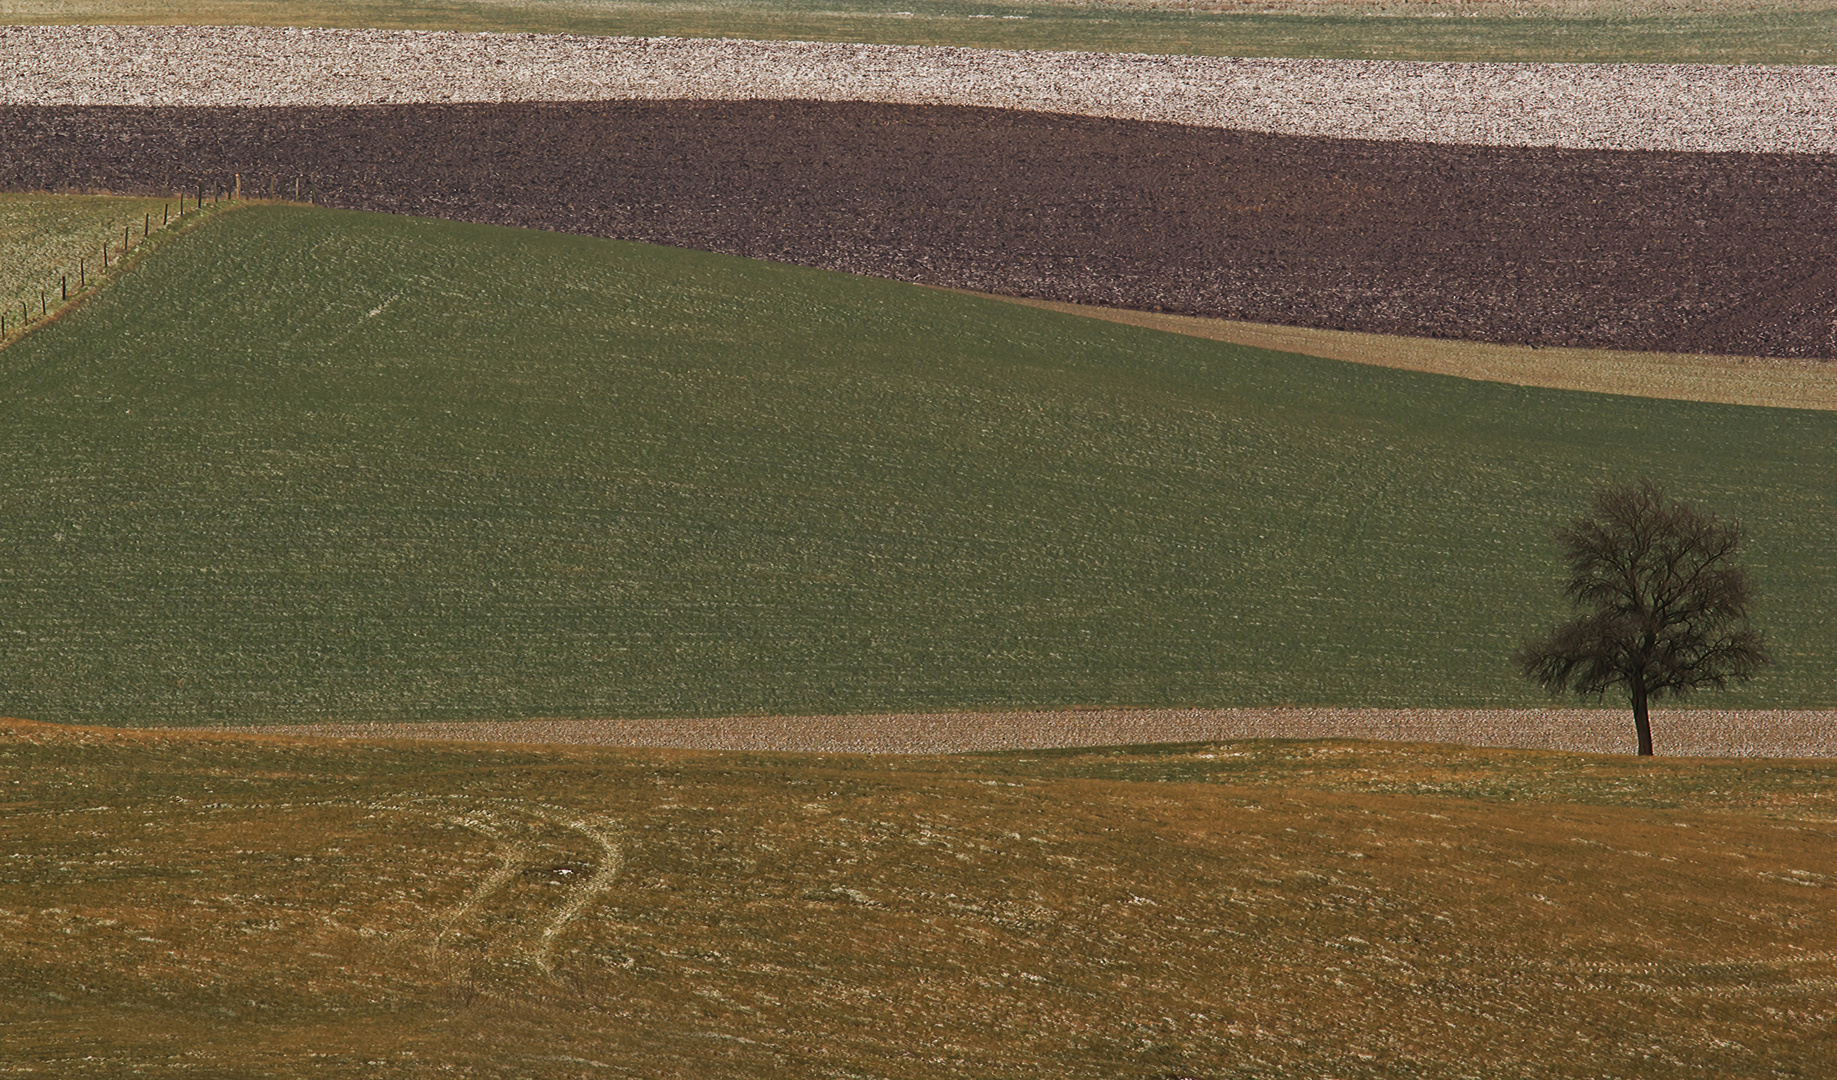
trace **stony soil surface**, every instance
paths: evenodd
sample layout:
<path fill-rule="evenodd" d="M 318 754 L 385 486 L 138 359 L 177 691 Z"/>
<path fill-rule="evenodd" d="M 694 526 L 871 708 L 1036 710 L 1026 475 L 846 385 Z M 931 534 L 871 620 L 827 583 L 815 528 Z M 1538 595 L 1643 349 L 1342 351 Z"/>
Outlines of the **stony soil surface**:
<path fill-rule="evenodd" d="M 1837 68 L 1686 65 L 1488 64 L 1259 59 L 1027 52 L 879 45 L 236 27 L 17 27 L 0 30 L 0 103 L 291 106 L 452 102 L 795 99 L 982 106 L 1298 135 L 1508 146 L 1837 153 Z"/>
<path fill-rule="evenodd" d="M 475 740 L 514 743 L 569 743 L 698 749 L 928 754 L 994 750 L 1270 738 L 1350 738 L 1550 749 L 1592 753 L 1633 753 L 1631 713 L 1615 709 L 1410 710 L 1345 708 L 1231 709 L 1118 709 L 795 717 L 489 721 L 450 723 L 319 724 L 229 728 L 223 730 L 338 738 Z M 1837 711 L 1670 709 L 1653 711 L 1654 747 L 1664 756 L 1837 757 Z"/>
<path fill-rule="evenodd" d="M 259 28 L 0 27 L 0 186 L 16 190 L 164 191 L 305 181 L 318 202 L 631 239 L 1017 296 L 1309 327 L 1511 343 L 1777 357 L 1837 356 L 1837 68 L 1447 64 L 1099 55 L 801 43 Z"/>
<path fill-rule="evenodd" d="M 753 101 L 360 106 L 313 108 L 0 107 L 0 186 L 17 190 L 76 189 L 150 192 L 231 186 L 239 173 L 248 192 L 304 177 L 314 199 L 330 205 L 549 229 L 703 249 L 985 292 L 1280 324 L 1521 344 L 1780 357 L 1837 357 L 1837 155 L 1723 154 L 1470 146 L 1316 138 L 959 106 Z"/>

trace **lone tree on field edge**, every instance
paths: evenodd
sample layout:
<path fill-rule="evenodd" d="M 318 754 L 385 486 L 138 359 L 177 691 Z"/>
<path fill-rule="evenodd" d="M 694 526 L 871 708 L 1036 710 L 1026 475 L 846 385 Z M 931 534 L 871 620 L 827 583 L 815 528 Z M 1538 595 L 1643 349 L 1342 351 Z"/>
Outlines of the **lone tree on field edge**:
<path fill-rule="evenodd" d="M 1653 754 L 1648 708 L 1653 699 L 1702 687 L 1724 688 L 1732 681 L 1747 682 L 1760 666 L 1772 663 L 1762 635 L 1748 624 L 1753 593 L 1746 572 L 1733 563 L 1743 539 L 1740 527 L 1668 499 L 1660 487 L 1647 478 L 1632 484 L 1615 484 L 1597 493 L 1594 511 L 1557 530 L 1556 538 L 1570 570 L 1564 593 L 1583 611 L 1545 636 L 1525 642 L 1515 658 L 1523 674 L 1552 692 L 1597 695 L 1619 685 L 1631 695 L 1640 756 Z"/>

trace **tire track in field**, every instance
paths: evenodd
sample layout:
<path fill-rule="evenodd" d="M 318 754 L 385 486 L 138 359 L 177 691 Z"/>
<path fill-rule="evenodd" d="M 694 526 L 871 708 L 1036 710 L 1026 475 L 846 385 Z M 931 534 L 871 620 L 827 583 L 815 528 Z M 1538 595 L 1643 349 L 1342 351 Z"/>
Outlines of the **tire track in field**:
<path fill-rule="evenodd" d="M 623 851 L 617 839 L 618 822 L 603 815 L 584 815 L 522 802 L 498 800 L 502 811 L 584 836 L 600 851 L 593 874 L 583 883 L 570 887 L 565 900 L 550 912 L 540 932 L 520 950 L 522 958 L 553 978 L 553 953 L 565 930 L 613 886 L 624 864 Z M 487 873 L 459 903 L 433 917 L 434 939 L 429 948 L 430 958 L 438 955 L 446 936 L 537 860 L 534 845 L 513 835 L 517 827 L 529 824 L 483 806 L 442 819 L 499 842 L 495 853 L 500 865 Z"/>
<path fill-rule="evenodd" d="M 429 951 L 430 957 L 437 956 L 446 935 L 491 896 L 511 881 L 533 861 L 534 851 L 528 844 L 505 836 L 501 821 L 486 811 L 446 818 L 451 822 L 500 842 L 496 853 L 500 861 L 500 866 L 490 872 L 456 905 L 434 918 L 435 935 Z"/>
<path fill-rule="evenodd" d="M 569 818 L 543 814 L 543 819 L 588 837 L 601 849 L 601 859 L 592 877 L 582 885 L 570 889 L 568 899 L 554 912 L 529 955 L 529 959 L 546 974 L 552 974 L 552 956 L 555 945 L 563 930 L 590 907 L 593 902 L 610 888 L 623 865 L 621 849 L 610 833 L 611 821 L 607 819 L 597 820 L 591 817 Z"/>

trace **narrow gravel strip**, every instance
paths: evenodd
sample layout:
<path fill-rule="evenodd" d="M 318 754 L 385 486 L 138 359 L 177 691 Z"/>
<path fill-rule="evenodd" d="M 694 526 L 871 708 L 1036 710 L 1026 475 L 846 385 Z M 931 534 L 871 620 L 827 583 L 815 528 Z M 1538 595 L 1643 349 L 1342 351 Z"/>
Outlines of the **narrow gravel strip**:
<path fill-rule="evenodd" d="M 526 720 L 441 723 L 316 724 L 221 728 L 225 731 L 335 738 L 463 740 L 532 744 L 581 744 L 708 750 L 916 754 L 1269 738 L 1350 738 L 1631 754 L 1635 746 L 1631 714 L 1625 710 L 1568 708 L 1461 710 L 1333 708 L 1227 708 L 1223 709 L 1124 709 L 693 719 Z M 1657 752 L 1665 756 L 1837 758 L 1837 711 L 1668 709 L 1652 712 Z"/>
<path fill-rule="evenodd" d="M 135 27 L 0 27 L 0 105 L 340 105 L 469 102 L 792 99 L 984 106 L 1296 135 L 1498 146 L 1810 153 L 1837 152 L 1837 68 L 1688 65 L 1488 64 L 1226 58 L 1005 51 L 928 47 L 670 38 L 657 39 L 283 28 Z"/>

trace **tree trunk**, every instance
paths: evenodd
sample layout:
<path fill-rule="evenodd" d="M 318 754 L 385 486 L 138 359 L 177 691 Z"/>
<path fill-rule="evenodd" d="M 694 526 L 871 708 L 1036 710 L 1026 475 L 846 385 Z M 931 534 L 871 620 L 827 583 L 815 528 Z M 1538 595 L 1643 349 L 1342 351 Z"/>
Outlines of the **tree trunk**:
<path fill-rule="evenodd" d="M 1637 754 L 1641 756 L 1653 756 L 1653 748 L 1648 709 L 1648 691 L 1642 680 L 1634 683 L 1631 691 L 1638 745 Z"/>

